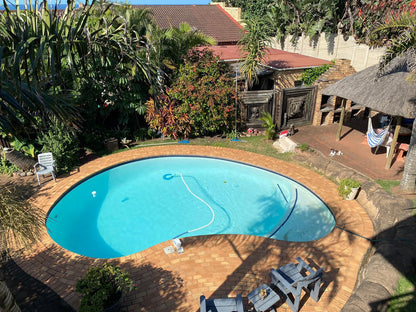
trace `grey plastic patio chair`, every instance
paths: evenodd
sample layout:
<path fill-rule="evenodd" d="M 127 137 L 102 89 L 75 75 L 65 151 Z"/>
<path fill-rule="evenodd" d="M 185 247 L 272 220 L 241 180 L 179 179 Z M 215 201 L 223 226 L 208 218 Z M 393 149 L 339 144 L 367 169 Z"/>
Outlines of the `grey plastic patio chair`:
<path fill-rule="evenodd" d="M 319 295 L 322 279 L 323 267 L 316 271 L 304 262 L 301 258 L 297 257 L 298 264 L 297 265 L 290 263 L 278 269 L 271 269 L 270 275 L 272 280 L 272 283 L 286 295 L 286 302 L 293 312 L 298 312 L 302 293 L 302 289 L 308 290 L 311 298 L 316 302 L 319 300 Z M 291 297 L 291 296 L 293 296 L 293 301 Z"/>
<path fill-rule="evenodd" d="M 40 187 L 40 182 L 39 175 L 51 174 L 56 184 L 55 171 L 55 161 L 51 152 L 46 152 L 48 153 L 44 153 L 38 154 L 38 161 L 34 166 L 35 171 L 39 185 Z"/>
<path fill-rule="evenodd" d="M 206 299 L 204 295 L 200 297 L 200 312 L 244 312 L 242 298 L 241 294 L 237 294 L 236 298 L 214 299 Z"/>

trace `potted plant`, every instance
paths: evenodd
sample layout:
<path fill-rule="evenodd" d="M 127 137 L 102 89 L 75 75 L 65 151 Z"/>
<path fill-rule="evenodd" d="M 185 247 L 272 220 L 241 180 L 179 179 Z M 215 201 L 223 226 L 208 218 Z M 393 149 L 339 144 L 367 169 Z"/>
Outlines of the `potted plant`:
<path fill-rule="evenodd" d="M 82 294 L 80 309 L 79 311 L 97 312 L 106 311 L 104 312 L 118 311 L 120 307 L 120 300 L 123 293 L 133 290 L 135 287 L 127 272 L 122 271 L 120 267 L 115 266 L 109 263 L 107 263 L 101 266 L 89 269 L 84 278 L 79 280 L 76 285 L 76 291 Z"/>
<path fill-rule="evenodd" d="M 349 178 L 345 179 L 342 179 L 341 181 L 338 189 L 339 195 L 343 197 L 343 199 L 351 200 L 355 199 L 356 196 L 360 187 L 360 183 L 357 181 L 353 179 Z"/>

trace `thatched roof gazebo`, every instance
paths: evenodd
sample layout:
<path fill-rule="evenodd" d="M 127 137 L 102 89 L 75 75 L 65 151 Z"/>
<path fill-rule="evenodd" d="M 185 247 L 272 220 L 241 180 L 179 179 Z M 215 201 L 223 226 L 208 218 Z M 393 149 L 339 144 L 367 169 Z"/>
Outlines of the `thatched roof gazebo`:
<path fill-rule="evenodd" d="M 394 116 L 399 116 L 407 118 L 416 118 L 416 86 L 406 80 L 409 75 L 410 70 L 407 62 L 405 58 L 401 58 L 395 60 L 384 72 L 381 77 L 377 78 L 378 64 L 351 75 L 333 84 L 322 90 L 322 94 L 337 96 L 342 98 L 351 100 L 357 104 L 362 105 L 383 113 Z"/>
<path fill-rule="evenodd" d="M 338 141 L 341 130 L 345 108 L 345 102 L 347 99 L 352 101 L 356 104 L 367 107 L 379 112 L 396 117 L 396 127 L 391 147 L 395 146 L 400 129 L 402 118 L 416 118 L 416 86 L 407 80 L 410 72 L 410 67 L 406 57 L 401 57 L 393 60 L 385 69 L 382 75 L 378 78 L 378 64 L 351 75 L 333 84 L 322 90 L 322 94 L 330 96 L 336 96 L 344 99 L 342 106 L 341 117 L 338 133 Z M 386 168 L 389 169 L 394 153 L 394 147 L 389 152 Z"/>

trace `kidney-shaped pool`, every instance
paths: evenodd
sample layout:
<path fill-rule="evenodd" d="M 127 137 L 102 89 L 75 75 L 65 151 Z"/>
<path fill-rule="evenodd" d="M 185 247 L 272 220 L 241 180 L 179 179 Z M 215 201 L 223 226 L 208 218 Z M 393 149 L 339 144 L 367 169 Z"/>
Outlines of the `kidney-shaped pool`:
<path fill-rule="evenodd" d="M 47 230 L 52 239 L 61 246 L 77 254 L 97 258 L 114 258 L 133 254 L 170 239 L 189 236 L 223 234 L 239 234 L 254 235 L 289 241 L 311 241 L 324 237 L 333 229 L 335 222 L 334 216 L 326 205 L 318 196 L 301 184 L 278 173 L 250 165 L 222 159 L 196 156 L 170 156 L 147 158 L 112 167 L 80 182 L 62 196 L 49 211 L 46 222 Z"/>

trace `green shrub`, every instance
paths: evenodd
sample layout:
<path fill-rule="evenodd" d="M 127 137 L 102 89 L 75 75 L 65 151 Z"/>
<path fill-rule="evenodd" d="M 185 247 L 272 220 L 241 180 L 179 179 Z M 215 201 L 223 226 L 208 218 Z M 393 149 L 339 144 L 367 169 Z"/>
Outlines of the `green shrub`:
<path fill-rule="evenodd" d="M 338 188 L 338 192 L 340 196 L 345 199 L 351 192 L 352 188 L 356 188 L 360 187 L 360 183 L 357 181 L 353 179 L 348 178 L 346 179 L 342 179 Z"/>
<path fill-rule="evenodd" d="M 57 174 L 68 173 L 75 167 L 79 164 L 79 143 L 78 139 L 76 135 L 70 132 L 61 124 L 56 123 L 46 132 L 42 132 L 38 139 L 39 144 L 43 146 L 42 148 L 42 152 L 52 152 L 56 163 Z"/>
<path fill-rule="evenodd" d="M 261 120 L 263 121 L 263 125 L 261 126 L 265 127 L 266 136 L 268 140 L 274 139 L 276 132 L 276 126 L 273 121 L 273 119 L 270 113 L 262 112 Z"/>
<path fill-rule="evenodd" d="M 147 101 L 146 120 L 151 128 L 161 132 L 165 136 L 175 138 L 222 134 L 230 132 L 235 123 L 235 83 L 233 78 L 229 76 L 229 69 L 227 64 L 220 62 L 218 57 L 214 56 L 212 51 L 206 49 L 202 51 L 194 51 L 190 52 L 185 62 L 175 73 L 175 77 L 171 87 L 166 88 L 166 94 Z"/>
<path fill-rule="evenodd" d="M 135 287 L 127 272 L 122 271 L 119 267 L 107 263 L 99 267 L 93 267 L 86 273 L 85 277 L 78 281 L 76 285 L 76 291 L 82 294 L 80 309 L 79 309 L 80 312 L 100 312 L 116 303 L 120 299 L 123 292 L 128 292 L 134 289 Z"/>
<path fill-rule="evenodd" d="M 5 174 L 9 176 L 9 177 L 12 176 L 13 173 L 18 171 L 19 170 L 15 165 L 11 163 L 2 155 L 0 158 L 0 174 Z"/>
<path fill-rule="evenodd" d="M 305 152 L 309 151 L 312 152 L 314 151 L 313 148 L 311 148 L 307 143 L 303 143 L 301 144 L 297 147 L 300 151 Z"/>

